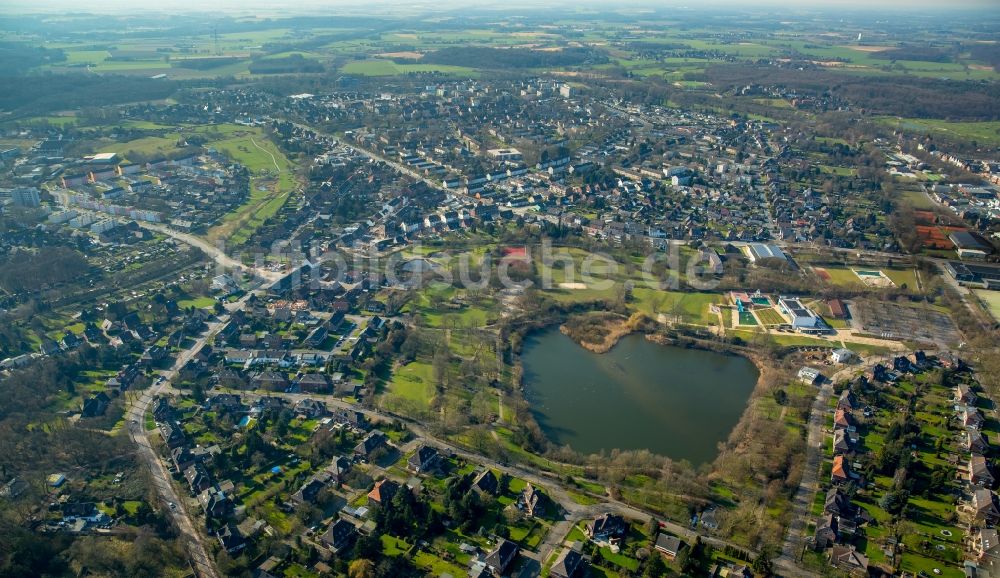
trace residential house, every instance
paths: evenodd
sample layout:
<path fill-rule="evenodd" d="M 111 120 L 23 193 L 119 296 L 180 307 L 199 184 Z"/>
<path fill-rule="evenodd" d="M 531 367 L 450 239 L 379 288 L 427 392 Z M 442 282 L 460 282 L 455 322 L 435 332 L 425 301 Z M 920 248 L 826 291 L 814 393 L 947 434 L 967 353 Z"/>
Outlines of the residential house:
<path fill-rule="evenodd" d="M 294 407 L 295 414 L 303 415 L 310 419 L 322 416 L 328 413 L 328 408 L 324 402 L 310 398 L 306 398 L 298 400 Z"/>
<path fill-rule="evenodd" d="M 998 510 L 993 492 L 987 488 L 978 488 L 973 491 L 972 499 L 970 504 L 973 518 L 975 522 L 990 525 L 995 525 L 1000 519 L 1000 510 Z"/>
<path fill-rule="evenodd" d="M 984 456 L 977 454 L 973 454 L 970 459 L 968 464 L 969 478 L 969 483 L 972 485 L 990 488 L 994 485 L 995 479 L 991 472 L 987 461 Z"/>
<path fill-rule="evenodd" d="M 819 550 L 824 550 L 836 544 L 838 540 L 838 518 L 831 514 L 826 514 L 821 517 L 817 523 L 814 538 L 815 547 Z"/>
<path fill-rule="evenodd" d="M 835 430 L 833 438 L 833 451 L 835 455 L 845 454 L 851 452 L 851 441 L 846 432 L 846 430 L 841 429 Z"/>
<path fill-rule="evenodd" d="M 959 418 L 961 423 L 965 428 L 979 430 L 983 424 L 985 420 L 979 409 L 975 407 L 964 406 L 959 409 Z"/>
<path fill-rule="evenodd" d="M 171 449 L 187 444 L 187 440 L 180 425 L 173 421 L 164 421 L 158 425 L 162 438 L 167 447 Z"/>
<path fill-rule="evenodd" d="M 623 538 L 627 534 L 629 527 L 628 522 L 620 515 L 605 513 L 587 524 L 586 531 L 587 536 L 592 540 L 600 542 L 609 542 Z"/>
<path fill-rule="evenodd" d="M 674 560 L 684 545 L 684 543 L 677 536 L 661 533 L 657 537 L 654 548 L 669 560 Z"/>
<path fill-rule="evenodd" d="M 494 550 L 489 553 L 485 559 L 486 565 L 495 576 L 505 576 L 511 568 L 519 552 L 519 547 L 514 543 L 502 538 L 500 538 Z"/>
<path fill-rule="evenodd" d="M 859 576 L 868 576 L 868 567 L 869 563 L 868 559 L 863 553 L 859 552 L 852 546 L 838 546 L 833 546 L 830 556 L 830 564 L 839 569 L 852 575 Z"/>
<path fill-rule="evenodd" d="M 831 354 L 831 359 L 834 363 L 843 364 L 851 362 L 856 356 L 854 352 L 845 348 L 837 348 Z"/>
<path fill-rule="evenodd" d="M 82 408 L 81 416 L 85 418 L 96 417 L 103 415 L 110 403 L 110 399 L 106 393 L 102 391 L 87 398 L 84 402 Z"/>
<path fill-rule="evenodd" d="M 702 511 L 699 517 L 699 525 L 704 528 L 713 531 L 719 529 L 719 522 L 717 518 L 715 508 L 711 509 L 707 509 Z"/>
<path fill-rule="evenodd" d="M 283 373 L 272 371 L 265 371 L 258 374 L 251 379 L 251 385 L 253 389 L 261 389 L 271 391 L 283 391 L 287 390 L 290 384 L 287 376 Z"/>
<path fill-rule="evenodd" d="M 709 571 L 710 578 L 753 578 L 753 572 L 745 565 L 740 565 L 728 563 L 724 563 L 714 566 Z"/>
<path fill-rule="evenodd" d="M 242 389 L 246 387 L 248 382 L 246 377 L 240 370 L 231 368 L 223 368 L 217 375 L 219 385 L 226 388 L 235 389 Z"/>
<path fill-rule="evenodd" d="M 950 352 L 944 352 L 937 355 L 937 360 L 941 367 L 958 371 L 963 369 L 967 366 L 962 359 Z"/>
<path fill-rule="evenodd" d="M 298 379 L 297 384 L 301 392 L 306 393 L 328 393 L 331 388 L 331 383 L 329 379 L 325 374 L 317 373 L 309 373 L 303 375 Z"/>
<path fill-rule="evenodd" d="M 203 465 L 199 463 L 195 463 L 184 470 L 184 476 L 190 488 L 192 495 L 197 495 L 211 487 L 213 483 L 209 474 L 205 469 Z"/>
<path fill-rule="evenodd" d="M 171 459 L 177 472 L 185 472 L 190 467 L 194 465 L 197 461 L 196 456 L 185 445 L 171 449 Z"/>
<path fill-rule="evenodd" d="M 968 406 L 975 406 L 977 402 L 978 398 L 976 394 L 967 383 L 961 383 L 956 387 L 955 398 L 956 402 Z"/>
<path fill-rule="evenodd" d="M 843 409 L 836 409 L 834 416 L 834 431 L 853 431 L 856 429 L 853 417 L 852 415 Z"/>
<path fill-rule="evenodd" d="M 217 412 L 222 413 L 236 413 L 244 411 L 246 409 L 240 396 L 235 394 L 221 393 L 210 397 L 207 401 L 207 406 Z"/>
<path fill-rule="evenodd" d="M 357 535 L 357 530 L 355 526 L 343 518 L 339 518 L 333 522 L 319 540 L 335 554 L 339 554 L 352 545 Z"/>
<path fill-rule="evenodd" d="M 231 524 L 227 524 L 219 532 L 217 537 L 223 549 L 230 554 L 235 554 L 246 548 L 246 541 L 236 527 Z"/>
<path fill-rule="evenodd" d="M 59 343 L 63 350 L 71 350 L 77 348 L 83 341 L 75 334 L 71 332 L 67 332 L 64 336 Z"/>
<path fill-rule="evenodd" d="M 72 502 L 63 504 L 60 509 L 64 521 L 69 522 L 81 520 L 91 524 L 98 524 L 108 521 L 107 515 L 100 511 L 94 502 Z"/>
<path fill-rule="evenodd" d="M 297 505 L 306 504 L 311 504 L 315 502 L 319 494 L 327 485 L 323 476 L 318 475 L 312 477 L 303 484 L 291 497 L 291 502 Z"/>
<path fill-rule="evenodd" d="M 982 528 L 973 535 L 971 551 L 976 554 L 976 559 L 982 564 L 984 563 L 992 567 L 996 564 L 1000 566 L 1000 539 L 996 528 Z"/>
<path fill-rule="evenodd" d="M 491 495 L 495 495 L 499 492 L 500 486 L 499 480 L 493 472 L 488 467 L 475 477 L 471 488 L 481 494 Z"/>
<path fill-rule="evenodd" d="M 48 339 L 42 339 L 42 340 L 39 346 L 39 349 L 42 355 L 50 356 L 53 355 L 58 354 L 61 350 L 60 346 L 54 340 Z"/>
<path fill-rule="evenodd" d="M 857 408 L 857 401 L 850 389 L 845 389 L 841 394 L 838 400 L 837 409 L 841 409 L 850 412 Z"/>
<path fill-rule="evenodd" d="M 338 484 L 343 482 L 343 478 L 351 468 L 351 461 L 347 458 L 343 456 L 338 456 L 332 460 L 330 465 L 326 467 L 324 471 L 330 475 L 331 481 Z"/>
<path fill-rule="evenodd" d="M 547 504 L 547 497 L 532 484 L 528 482 L 518 498 L 517 506 L 529 517 L 540 516 L 544 514 Z"/>
<path fill-rule="evenodd" d="M 378 430 L 373 430 L 360 442 L 356 445 L 354 452 L 355 457 L 361 459 L 368 459 L 374 451 L 387 445 L 387 436 L 382 432 Z"/>
<path fill-rule="evenodd" d="M 331 417 L 333 423 L 343 425 L 362 430 L 367 428 L 367 420 L 364 414 L 360 412 L 352 410 L 339 408 L 335 408 L 332 412 Z"/>
<path fill-rule="evenodd" d="M 559 555 L 551 567 L 549 573 L 550 578 L 579 578 L 585 575 L 587 571 L 587 564 L 583 557 L 579 552 L 572 548 L 565 548 Z"/>
<path fill-rule="evenodd" d="M 227 517 L 232 513 L 233 507 L 233 503 L 224 492 L 215 488 L 209 488 L 198 495 L 198 500 L 207 518 L 222 519 Z"/>
<path fill-rule="evenodd" d="M 974 453 L 985 454 L 989 453 L 990 447 L 986 437 L 984 433 L 978 430 L 968 430 L 965 432 L 966 436 L 966 446 L 969 451 Z"/>
<path fill-rule="evenodd" d="M 909 358 L 906 356 L 897 356 L 893 358 L 893 370 L 903 373 L 911 372 L 914 369 L 911 363 Z"/>
<path fill-rule="evenodd" d="M 440 459 L 440 455 L 436 448 L 426 445 L 421 445 L 411 457 L 407 460 L 408 469 L 414 473 L 425 473 L 436 468 Z"/>
<path fill-rule="evenodd" d="M 367 497 L 369 506 L 373 507 L 378 506 L 385 506 L 390 503 L 394 496 L 399 492 L 401 488 L 400 484 L 392 480 L 386 478 L 376 482 L 372 490 L 369 492 Z"/>
<path fill-rule="evenodd" d="M 802 367 L 798 372 L 797 376 L 801 382 L 811 385 L 822 383 L 823 377 L 821 373 L 817 369 L 809 367 Z"/>
<path fill-rule="evenodd" d="M 839 518 L 854 518 L 855 508 L 851 503 L 849 497 L 838 488 L 834 487 L 827 492 L 824 504 L 824 512 L 835 516 Z"/>
<path fill-rule="evenodd" d="M 894 381 L 893 377 L 890 373 L 887 367 L 880 363 L 878 363 L 866 372 L 865 376 L 869 381 L 882 383 L 887 382 Z"/>
<path fill-rule="evenodd" d="M 836 455 L 833 460 L 833 465 L 831 473 L 831 483 L 836 484 L 842 484 L 848 482 L 850 479 L 850 469 L 843 455 Z"/>

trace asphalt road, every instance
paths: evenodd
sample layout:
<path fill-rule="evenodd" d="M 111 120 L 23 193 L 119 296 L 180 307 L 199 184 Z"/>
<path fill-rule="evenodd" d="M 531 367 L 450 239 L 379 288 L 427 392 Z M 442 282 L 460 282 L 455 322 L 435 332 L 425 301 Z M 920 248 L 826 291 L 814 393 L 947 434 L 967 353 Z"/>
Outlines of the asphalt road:
<path fill-rule="evenodd" d="M 834 392 L 833 387 L 834 383 L 848 379 L 860 371 L 877 363 L 885 361 L 883 357 L 870 357 L 864 364 L 848 366 L 838 371 L 821 386 L 812 405 L 807 426 L 806 459 L 801 480 L 792 502 L 793 511 L 782 548 L 781 554 L 774 562 L 781 573 L 788 576 L 813 575 L 796 566 L 808 538 L 804 533 L 810 520 L 813 497 L 820 487 L 819 472 L 826 436 L 826 415 L 830 414 L 829 401 Z"/>
<path fill-rule="evenodd" d="M 219 578 L 213 559 L 209 556 L 204 535 L 196 529 L 196 519 L 186 510 L 185 501 L 177 493 L 169 473 L 151 445 L 149 435 L 155 435 L 155 430 L 145 431 L 145 416 L 153 400 L 162 393 L 170 390 L 172 381 L 179 371 L 210 338 L 214 336 L 230 319 L 227 312 L 210 323 L 205 332 L 177 356 L 175 363 L 169 370 L 161 372 L 162 379 L 143 392 L 140 398 L 132 403 L 126 413 L 127 424 L 130 437 L 139 449 L 138 455 L 145 461 L 149 469 L 154 487 L 168 513 L 180 531 L 193 568 L 200 578 Z M 228 306 L 229 311 L 243 309 L 252 292 L 248 292 L 242 299 Z"/>

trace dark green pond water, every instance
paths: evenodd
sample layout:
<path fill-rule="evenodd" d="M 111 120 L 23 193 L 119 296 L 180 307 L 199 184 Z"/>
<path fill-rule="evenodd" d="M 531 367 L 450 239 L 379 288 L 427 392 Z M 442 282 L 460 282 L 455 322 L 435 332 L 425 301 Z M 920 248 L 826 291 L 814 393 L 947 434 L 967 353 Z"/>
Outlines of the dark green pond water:
<path fill-rule="evenodd" d="M 542 429 L 553 442 L 588 454 L 613 449 L 645 449 L 678 460 L 685 459 L 696 465 L 712 461 L 717 455 L 719 442 L 726 440 L 743 413 L 758 378 L 757 368 L 745 357 L 655 344 L 638 335 L 627 336 L 606 354 L 594 354 L 584 349 L 555 328 L 528 336 L 522 351 L 526 396 Z"/>

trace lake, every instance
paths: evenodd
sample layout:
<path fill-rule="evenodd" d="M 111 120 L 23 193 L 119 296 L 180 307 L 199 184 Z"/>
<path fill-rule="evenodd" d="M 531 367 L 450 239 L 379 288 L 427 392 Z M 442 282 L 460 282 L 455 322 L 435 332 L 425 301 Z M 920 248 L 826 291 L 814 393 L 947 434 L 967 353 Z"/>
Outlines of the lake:
<path fill-rule="evenodd" d="M 718 443 L 726 440 L 743 413 L 760 374 L 753 363 L 744 357 L 656 344 L 639 335 L 625 336 L 609 353 L 597 354 L 587 351 L 555 328 L 527 336 L 521 355 L 524 372 L 525 395 L 540 426 L 550 440 L 559 445 L 568 444 L 577 451 L 591 453 L 614 449 L 645 449 L 678 460 L 684 459 L 696 465 L 715 460 Z"/>

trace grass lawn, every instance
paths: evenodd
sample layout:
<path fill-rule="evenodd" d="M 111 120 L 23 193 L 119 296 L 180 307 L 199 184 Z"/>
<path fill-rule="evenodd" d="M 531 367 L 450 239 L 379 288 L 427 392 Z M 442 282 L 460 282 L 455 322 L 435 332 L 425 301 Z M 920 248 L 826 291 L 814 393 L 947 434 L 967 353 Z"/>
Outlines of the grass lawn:
<path fill-rule="evenodd" d="M 180 134 L 170 134 L 163 137 L 146 137 L 122 143 L 116 143 L 99 146 L 101 152 L 115 152 L 128 158 L 129 152 L 134 152 L 149 156 L 155 156 L 170 153 L 178 150 L 177 144 Z"/>
<path fill-rule="evenodd" d="M 193 307 L 197 309 L 204 309 L 213 307 L 217 301 L 214 298 L 208 297 L 195 298 L 197 299 L 182 300 L 178 302 L 178 306 L 182 309 L 186 309 L 189 307 Z"/>
<path fill-rule="evenodd" d="M 638 561 L 625 555 L 620 553 L 616 554 L 611 551 L 610 548 L 602 547 L 600 551 L 603 559 L 612 563 L 620 567 L 626 568 L 633 572 L 637 570 L 639 565 Z"/>
<path fill-rule="evenodd" d="M 383 549 L 383 554 L 387 556 L 398 556 L 404 554 L 410 549 L 410 545 L 403 540 L 384 533 L 381 538 Z"/>
<path fill-rule="evenodd" d="M 1000 321 L 1000 292 L 981 289 L 974 290 L 976 295 L 996 320 Z"/>
<path fill-rule="evenodd" d="M 426 570 L 429 576 L 440 576 L 446 574 L 453 576 L 461 576 L 468 572 L 467 570 L 443 559 L 430 552 L 421 550 L 413 556 L 413 561 L 415 565 Z"/>
<path fill-rule="evenodd" d="M 917 280 L 915 271 L 912 269 L 895 269 L 881 268 L 883 274 L 890 278 L 897 287 L 901 287 L 905 284 L 908 289 L 915 290 L 917 285 Z"/>
<path fill-rule="evenodd" d="M 921 210 L 929 210 L 937 208 L 938 205 L 921 190 L 909 190 L 902 192 L 902 198 L 909 203 L 916 209 Z"/>
<path fill-rule="evenodd" d="M 599 503 L 599 500 L 588 495 L 578 493 L 571 491 L 567 491 L 569 497 L 576 503 L 582 505 L 593 505 Z"/>
<path fill-rule="evenodd" d="M 406 400 L 412 404 L 416 404 L 423 409 L 429 409 L 431 401 L 435 394 L 434 371 L 432 364 L 418 361 L 414 361 L 396 370 L 387 386 L 386 397 Z"/>
<path fill-rule="evenodd" d="M 686 322 L 703 325 L 711 325 L 717 323 L 718 317 L 710 312 L 709 305 L 724 302 L 721 294 L 669 291 L 665 291 L 638 287 L 633 290 L 633 308 L 648 315 L 653 316 L 654 312 L 669 315 L 680 315 Z"/>
<path fill-rule="evenodd" d="M 845 267 L 827 265 L 822 267 L 828 276 L 827 282 L 838 286 L 851 287 L 858 287 L 863 286 L 863 283 L 853 271 Z M 824 276 L 820 273 L 821 278 Z"/>

